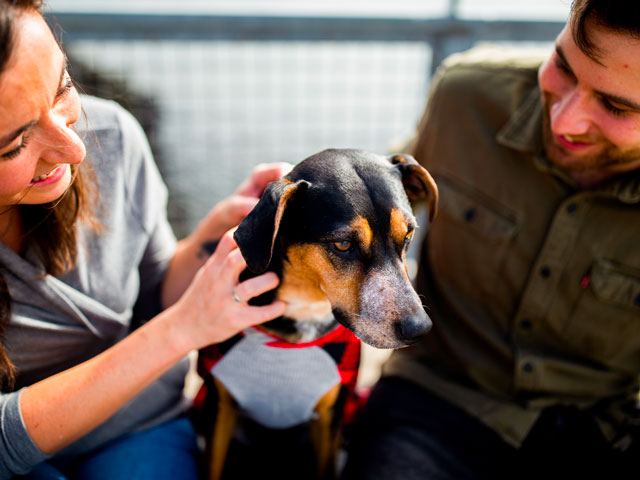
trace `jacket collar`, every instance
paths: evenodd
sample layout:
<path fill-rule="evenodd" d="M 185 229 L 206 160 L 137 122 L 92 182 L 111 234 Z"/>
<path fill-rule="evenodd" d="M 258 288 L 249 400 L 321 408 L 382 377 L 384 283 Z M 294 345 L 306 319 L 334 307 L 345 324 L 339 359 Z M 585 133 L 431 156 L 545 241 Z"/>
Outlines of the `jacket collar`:
<path fill-rule="evenodd" d="M 498 133 L 496 137 L 497 142 L 502 145 L 524 153 L 529 153 L 533 156 L 536 167 L 543 171 L 560 178 L 564 182 L 576 189 L 575 183 L 570 176 L 550 162 L 546 156 L 542 139 L 542 117 L 543 113 L 541 97 L 537 84 L 525 98 L 521 105 L 517 107 L 505 125 Z M 607 181 L 592 190 L 596 194 L 614 198 L 629 204 L 640 203 L 640 168 Z"/>

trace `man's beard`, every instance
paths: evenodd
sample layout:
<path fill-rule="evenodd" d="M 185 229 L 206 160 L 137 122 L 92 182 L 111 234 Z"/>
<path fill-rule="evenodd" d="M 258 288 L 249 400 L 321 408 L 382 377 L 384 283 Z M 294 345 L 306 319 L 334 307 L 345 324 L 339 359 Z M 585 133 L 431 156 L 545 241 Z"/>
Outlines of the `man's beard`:
<path fill-rule="evenodd" d="M 623 151 L 602 136 L 596 138 L 588 137 L 573 136 L 574 141 L 584 141 L 598 144 L 599 148 L 597 152 L 587 155 L 576 155 L 566 150 L 555 141 L 555 136 L 551 129 L 549 108 L 547 102 L 543 102 L 543 138 L 545 150 L 550 161 L 562 170 L 568 173 L 578 173 L 608 171 L 613 167 L 632 162 L 637 162 L 640 158 L 640 148 L 627 151 Z"/>

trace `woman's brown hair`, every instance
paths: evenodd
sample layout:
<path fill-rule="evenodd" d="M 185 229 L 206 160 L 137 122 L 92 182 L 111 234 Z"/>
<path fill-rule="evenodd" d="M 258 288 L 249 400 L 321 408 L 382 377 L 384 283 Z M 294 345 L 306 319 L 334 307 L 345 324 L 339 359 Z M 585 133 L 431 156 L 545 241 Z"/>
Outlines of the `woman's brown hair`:
<path fill-rule="evenodd" d="M 36 205 L 17 205 L 10 208 L 17 208 L 26 232 L 23 242 L 24 249 L 35 251 L 42 262 L 45 273 L 53 275 L 64 273 L 74 267 L 77 254 L 77 220 L 82 219 L 90 225 L 97 226 L 93 211 L 93 203 L 96 199 L 97 191 L 96 182 L 89 162 L 85 161 L 78 167 L 74 165 L 71 169 L 74 180 L 63 196 L 51 203 Z M 0 0 L 0 76 L 6 67 L 15 45 L 15 34 L 14 23 L 16 16 L 28 8 L 40 12 L 43 5 L 43 0 Z M 11 296 L 3 272 L 3 267 L 0 263 L 0 390 L 4 391 L 13 389 L 17 372 L 10 358 L 4 341 L 6 330 L 11 318 Z"/>

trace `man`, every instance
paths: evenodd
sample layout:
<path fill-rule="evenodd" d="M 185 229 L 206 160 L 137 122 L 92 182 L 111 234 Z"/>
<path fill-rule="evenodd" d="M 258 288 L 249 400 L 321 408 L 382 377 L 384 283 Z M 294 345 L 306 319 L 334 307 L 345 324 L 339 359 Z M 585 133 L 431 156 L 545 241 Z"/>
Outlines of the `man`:
<path fill-rule="evenodd" d="M 621 0 L 574 0 L 569 21 L 556 40 L 555 49 L 545 63 L 498 49 L 477 49 L 451 57 L 439 71 L 411 153 L 434 175 L 441 194 L 440 212 L 424 242 L 417 286 L 435 326 L 422 343 L 394 353 L 383 369 L 383 376 L 371 396 L 345 470 L 345 478 L 385 479 L 543 478 L 569 474 L 573 478 L 620 478 L 634 466 L 640 472 L 640 416 L 635 409 L 640 371 L 640 3 Z"/>

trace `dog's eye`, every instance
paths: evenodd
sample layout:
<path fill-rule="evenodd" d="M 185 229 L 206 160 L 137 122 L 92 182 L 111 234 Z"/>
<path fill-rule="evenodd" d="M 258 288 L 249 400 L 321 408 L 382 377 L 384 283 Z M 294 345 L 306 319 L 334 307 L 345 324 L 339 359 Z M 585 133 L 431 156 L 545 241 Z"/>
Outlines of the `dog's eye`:
<path fill-rule="evenodd" d="M 341 252 L 345 252 L 351 249 L 352 245 L 352 243 L 348 241 L 340 241 L 338 242 L 334 242 L 333 245 L 335 249 Z"/>
<path fill-rule="evenodd" d="M 410 230 L 412 231 L 408 232 L 406 236 L 404 241 L 406 245 L 410 243 L 414 235 L 415 231 L 416 230 Z"/>

